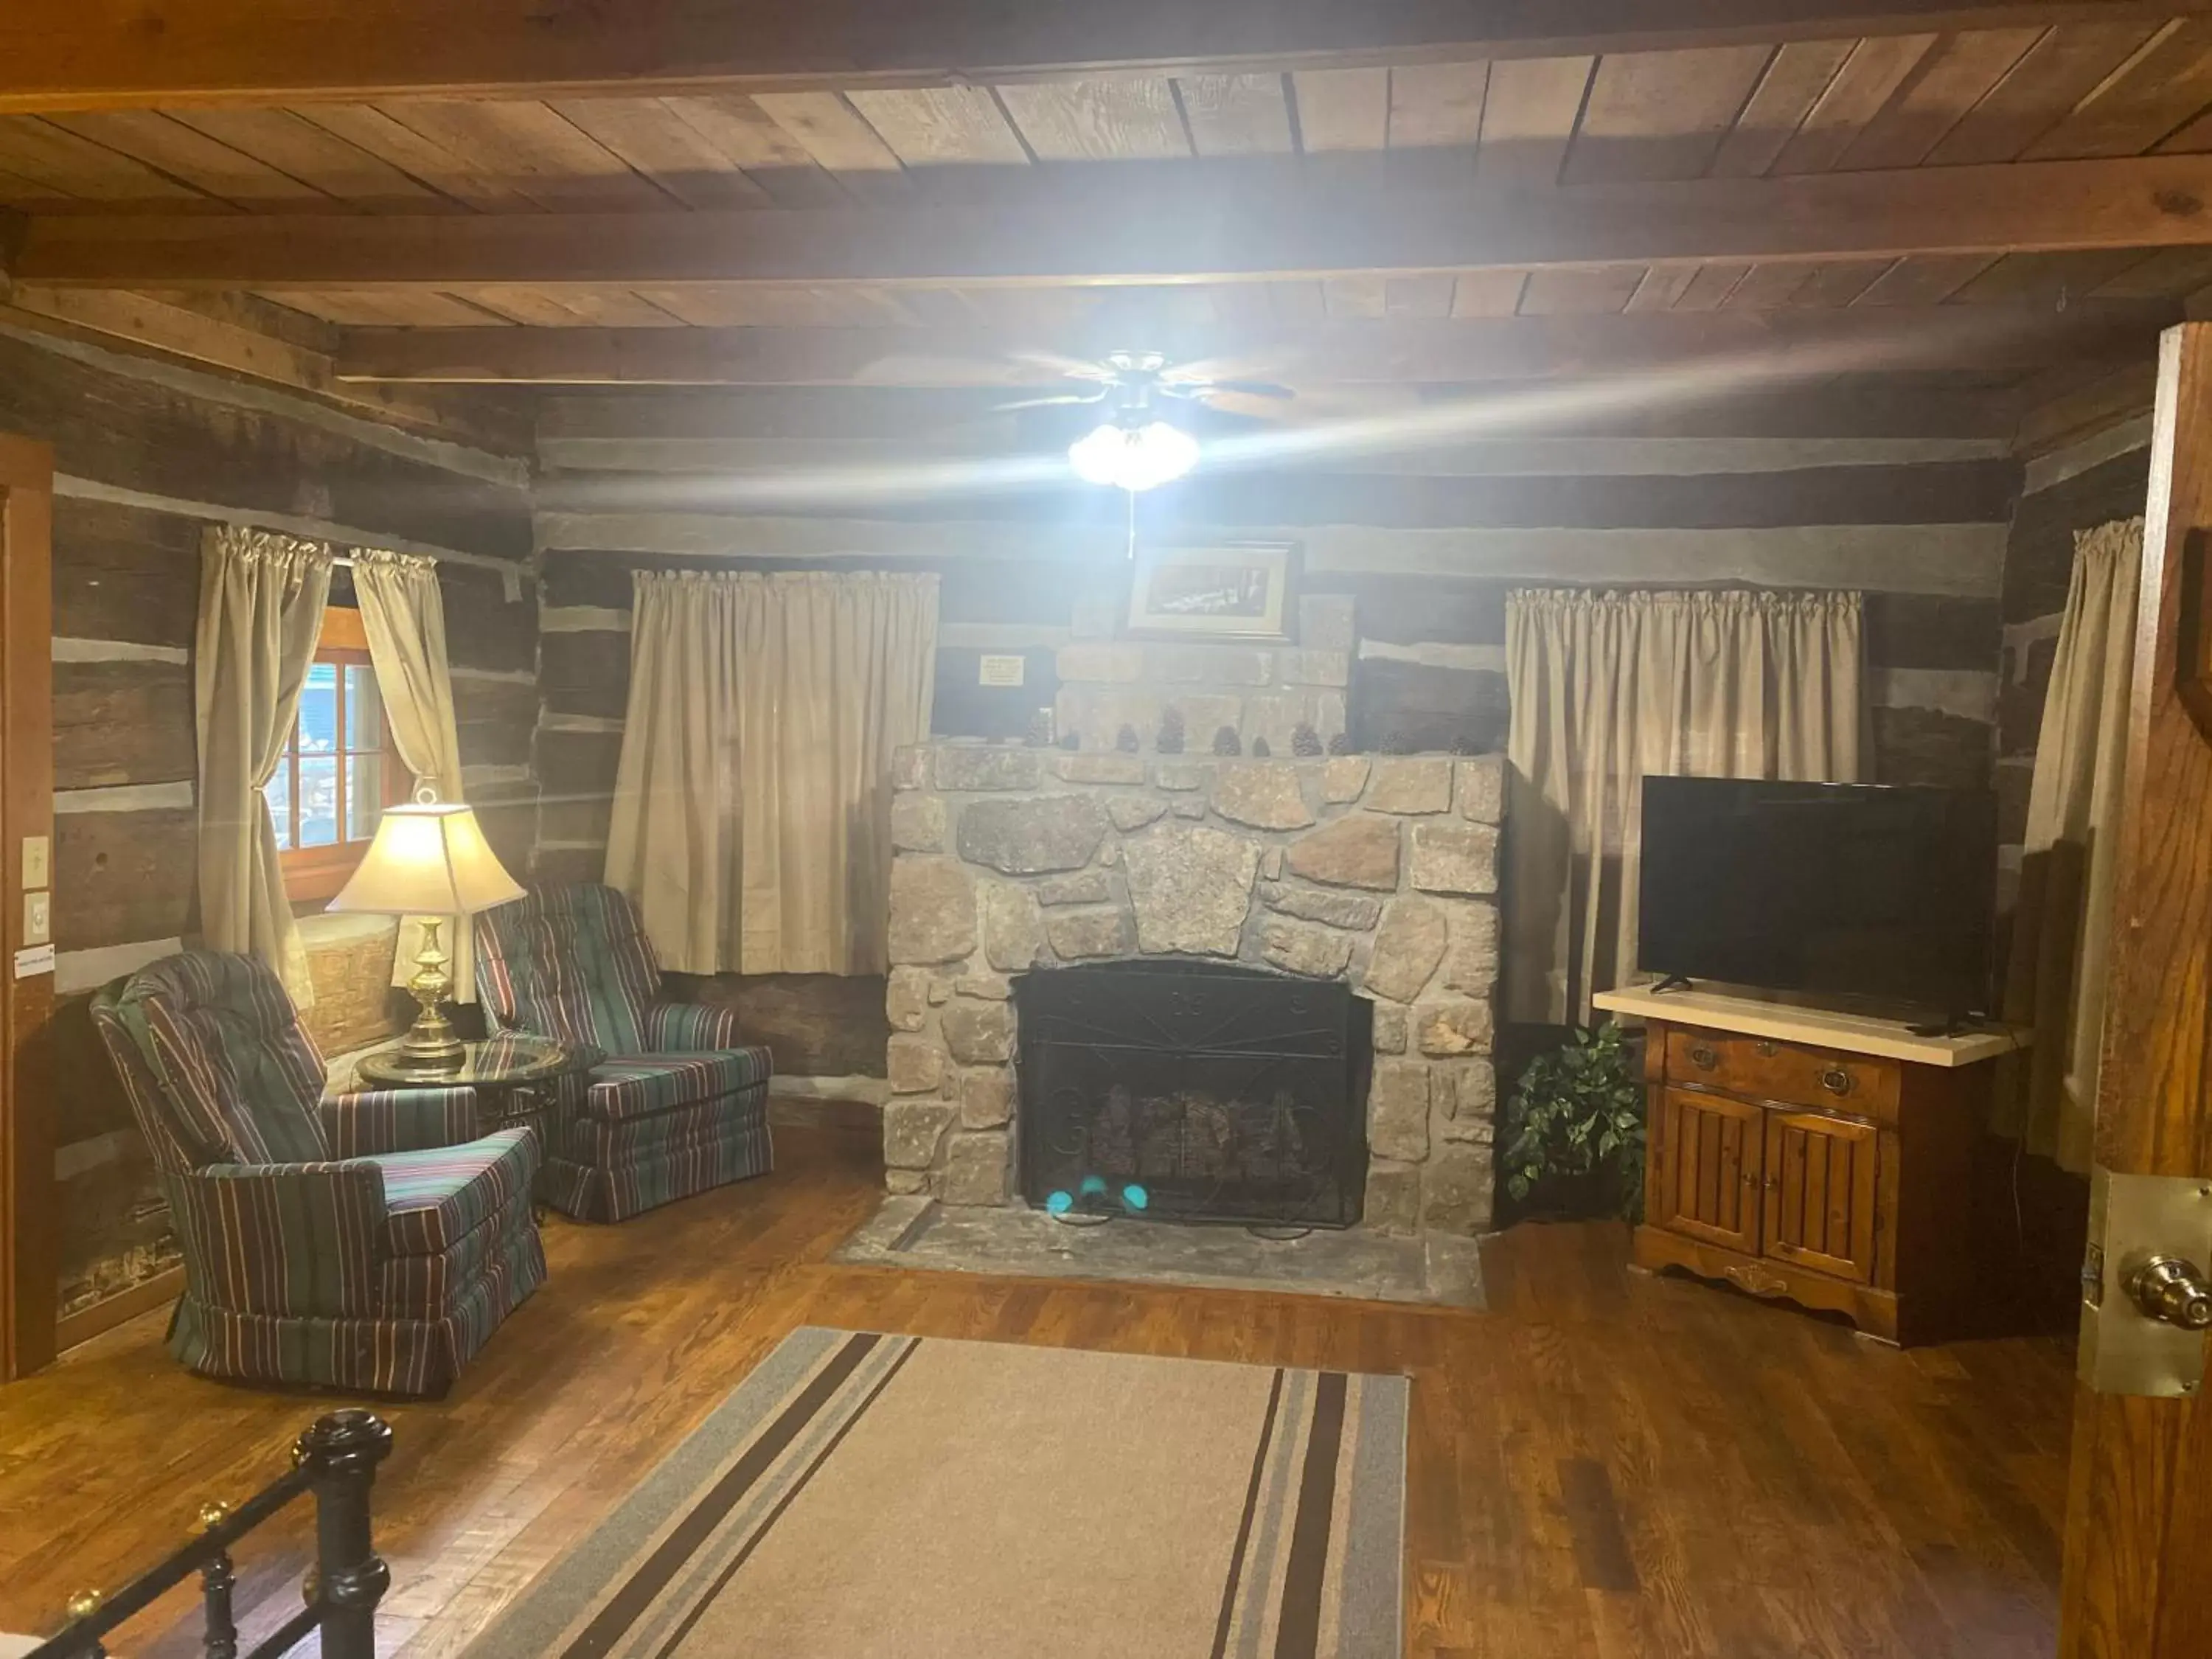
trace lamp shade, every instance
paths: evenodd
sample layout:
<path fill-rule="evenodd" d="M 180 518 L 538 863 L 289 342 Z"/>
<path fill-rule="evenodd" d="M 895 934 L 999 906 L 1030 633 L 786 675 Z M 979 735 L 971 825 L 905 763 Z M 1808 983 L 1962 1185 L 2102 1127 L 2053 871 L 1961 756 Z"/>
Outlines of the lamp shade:
<path fill-rule="evenodd" d="M 332 910 L 434 916 L 473 914 L 523 896 L 524 890 L 502 866 L 487 842 L 472 808 L 462 804 L 417 803 L 395 805 L 385 811 L 371 845 L 349 881 L 328 907 Z"/>

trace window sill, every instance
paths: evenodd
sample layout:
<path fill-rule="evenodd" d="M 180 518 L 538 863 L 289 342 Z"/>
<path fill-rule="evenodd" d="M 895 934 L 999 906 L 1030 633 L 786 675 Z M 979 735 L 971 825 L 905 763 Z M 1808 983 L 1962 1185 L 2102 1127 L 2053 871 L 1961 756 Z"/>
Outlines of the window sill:
<path fill-rule="evenodd" d="M 304 902 L 325 902 L 336 896 L 350 878 L 367 851 L 366 842 L 280 854 L 286 897 L 295 906 Z"/>

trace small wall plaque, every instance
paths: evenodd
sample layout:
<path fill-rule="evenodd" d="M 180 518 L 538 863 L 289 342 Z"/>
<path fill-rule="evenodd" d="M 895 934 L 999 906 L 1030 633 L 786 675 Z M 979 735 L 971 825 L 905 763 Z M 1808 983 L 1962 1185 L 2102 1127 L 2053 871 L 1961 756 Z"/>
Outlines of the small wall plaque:
<path fill-rule="evenodd" d="M 1024 685 L 1026 660 L 1021 654 L 982 654 L 980 659 L 978 684 L 989 687 L 1016 688 Z"/>

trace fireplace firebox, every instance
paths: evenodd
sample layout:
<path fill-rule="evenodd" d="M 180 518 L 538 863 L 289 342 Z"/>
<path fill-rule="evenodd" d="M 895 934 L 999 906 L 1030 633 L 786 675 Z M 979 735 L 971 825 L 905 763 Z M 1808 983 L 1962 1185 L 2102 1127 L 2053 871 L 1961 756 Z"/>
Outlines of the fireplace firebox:
<path fill-rule="evenodd" d="M 1227 964 L 1153 960 L 1117 961 L 1029 972 L 1013 984 L 1018 1018 L 1018 1135 L 1023 1194 L 1030 1204 L 1059 1212 L 1133 1212 L 1167 1220 L 1347 1228 L 1359 1220 L 1368 1170 L 1364 1123 L 1371 1048 L 1371 1006 L 1342 983 L 1297 979 Z"/>

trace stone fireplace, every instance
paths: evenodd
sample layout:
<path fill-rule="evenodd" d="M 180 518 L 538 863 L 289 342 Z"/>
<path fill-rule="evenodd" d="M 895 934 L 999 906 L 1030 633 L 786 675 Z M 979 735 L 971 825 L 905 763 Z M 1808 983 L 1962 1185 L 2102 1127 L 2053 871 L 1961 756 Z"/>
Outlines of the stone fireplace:
<path fill-rule="evenodd" d="M 958 1206 L 1007 1206 L 1021 1193 L 1014 977 L 1119 960 L 1232 963 L 1280 978 L 1345 984 L 1371 1006 L 1360 1022 L 1373 1048 L 1364 1103 L 1366 1170 L 1358 1224 L 1389 1232 L 1474 1233 L 1488 1226 L 1492 1206 L 1493 991 L 1498 977 L 1498 852 L 1504 803 L 1502 757 L 1376 757 L 1250 759 L 937 743 L 902 751 L 896 766 L 888 993 L 890 1100 L 884 1119 L 890 1190 Z"/>

